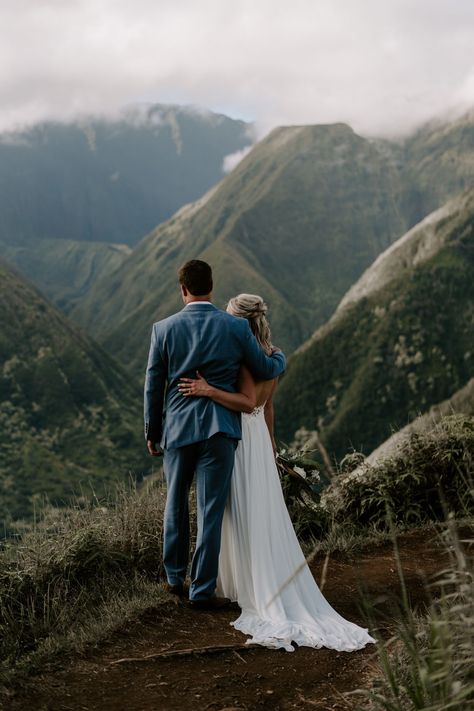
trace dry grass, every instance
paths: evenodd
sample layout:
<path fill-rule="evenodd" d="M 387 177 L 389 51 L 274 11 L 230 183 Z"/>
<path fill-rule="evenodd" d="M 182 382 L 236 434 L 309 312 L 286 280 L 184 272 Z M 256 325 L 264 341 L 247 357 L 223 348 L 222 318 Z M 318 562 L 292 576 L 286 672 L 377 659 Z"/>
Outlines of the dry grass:
<path fill-rule="evenodd" d="M 159 585 L 163 573 L 162 558 L 162 523 L 164 504 L 164 492 L 162 486 L 156 485 L 140 492 L 122 489 L 107 503 L 101 502 L 87 509 L 46 511 L 40 522 L 17 542 L 7 542 L 0 558 L 0 671 L 6 680 L 14 670 L 34 665 L 39 659 L 49 658 L 55 652 L 81 648 L 88 643 L 107 636 L 110 631 L 132 615 L 158 603 L 161 596 Z"/>

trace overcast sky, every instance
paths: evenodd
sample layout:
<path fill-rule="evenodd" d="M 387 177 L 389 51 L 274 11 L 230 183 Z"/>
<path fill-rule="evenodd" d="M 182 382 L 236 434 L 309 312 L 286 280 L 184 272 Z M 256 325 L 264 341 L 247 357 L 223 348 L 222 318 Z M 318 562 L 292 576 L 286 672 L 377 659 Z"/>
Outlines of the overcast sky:
<path fill-rule="evenodd" d="M 445 110 L 473 107 L 474 103 L 474 0 L 25 0 L 2 0 L 0 6 L 0 131 L 43 118 L 68 118 L 79 113 L 112 112 L 126 104 L 143 101 L 195 104 L 257 122 L 264 128 L 284 124 L 346 121 L 363 134 L 388 134 L 403 131 Z"/>

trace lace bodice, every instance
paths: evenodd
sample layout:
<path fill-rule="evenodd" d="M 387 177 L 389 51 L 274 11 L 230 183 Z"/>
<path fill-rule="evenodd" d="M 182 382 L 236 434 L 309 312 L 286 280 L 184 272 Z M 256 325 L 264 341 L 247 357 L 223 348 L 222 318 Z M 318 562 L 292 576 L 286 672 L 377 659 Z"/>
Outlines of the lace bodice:
<path fill-rule="evenodd" d="M 243 415 L 250 418 L 254 418 L 259 416 L 264 413 L 265 404 L 256 407 L 252 412 L 248 413 L 243 413 Z"/>

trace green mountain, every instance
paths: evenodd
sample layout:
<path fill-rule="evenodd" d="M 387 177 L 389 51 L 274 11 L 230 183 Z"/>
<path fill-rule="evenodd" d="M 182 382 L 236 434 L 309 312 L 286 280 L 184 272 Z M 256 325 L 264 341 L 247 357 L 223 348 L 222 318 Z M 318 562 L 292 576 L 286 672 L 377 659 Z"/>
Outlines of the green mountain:
<path fill-rule="evenodd" d="M 140 390 L 127 372 L 97 345 L 80 332 L 31 285 L 0 261 L 0 520 L 31 515 L 34 498 L 46 494 L 53 501 L 60 501 L 83 488 L 86 495 L 91 493 L 91 485 L 99 494 L 108 483 L 125 478 L 130 473 L 141 475 L 149 465 L 144 453 Z"/>
<path fill-rule="evenodd" d="M 252 143 L 248 135 L 249 124 L 223 116 L 186 107 L 159 105 L 130 108 L 113 120 L 95 118 L 69 123 L 43 123 L 22 131 L 0 135 L 0 241 L 44 238 L 134 244 L 158 223 L 168 218 L 184 204 L 197 198 L 223 177 L 223 158 Z"/>
<path fill-rule="evenodd" d="M 331 316 L 341 297 L 381 251 L 425 215 L 426 205 L 446 200 L 462 190 L 467 180 L 468 170 L 474 159 L 474 122 L 470 116 L 444 126 L 442 131 L 437 124 L 424 127 L 413 137 L 397 143 L 363 138 L 343 124 L 280 128 L 256 145 L 236 169 L 202 199 L 178 212 L 175 216 L 148 235 L 119 268 L 99 281 L 74 311 L 72 316 L 99 338 L 108 349 L 134 368 L 143 369 L 151 322 L 180 307 L 176 284 L 176 268 L 185 260 L 199 256 L 212 262 L 216 276 L 215 302 L 222 306 L 231 295 L 245 291 L 261 293 L 269 301 L 275 341 L 290 352 Z M 436 174 L 437 163 L 444 165 L 442 182 L 427 177 Z"/>
<path fill-rule="evenodd" d="M 412 434 L 422 434 L 428 431 L 441 421 L 444 417 L 456 414 L 474 416 L 474 378 L 473 376 L 464 387 L 457 391 L 449 398 L 431 407 L 428 412 L 424 413 L 400 430 L 396 432 L 372 452 L 366 459 L 366 463 L 373 464 L 379 461 L 396 455 L 396 454 Z"/>
<path fill-rule="evenodd" d="M 449 397 L 474 375 L 474 188 L 458 196 L 430 215 L 385 251 L 346 294 L 335 313 L 294 356 L 279 389 L 276 406 L 278 435 L 287 440 L 302 426 L 310 430 L 317 430 L 329 450 L 340 457 L 350 447 L 369 453 L 391 434 L 431 406 Z"/>
<path fill-rule="evenodd" d="M 81 300 L 96 280 L 119 267 L 132 251 L 127 245 L 66 240 L 23 238 L 10 243 L 0 241 L 0 254 L 19 271 L 30 280 L 52 301 L 66 313 L 79 301 Z"/>
<path fill-rule="evenodd" d="M 410 224 L 414 224 L 443 204 L 448 197 L 452 197 L 473 186 L 474 166 L 474 109 L 457 119 L 450 121 L 435 119 L 420 128 L 412 135 L 407 137 L 401 146 L 400 158 L 404 165 L 404 180 L 405 188 L 403 209 L 408 216 Z"/>
<path fill-rule="evenodd" d="M 253 148 L 249 155 L 214 189 L 197 202 L 184 208 L 146 237 L 116 271 L 98 282 L 73 312 L 73 316 L 125 362 L 143 368 L 151 322 L 180 307 L 175 271 L 188 258 L 200 257 L 211 262 L 215 272 L 215 302 L 221 306 L 231 296 L 244 291 L 262 293 L 270 304 L 275 341 L 291 351 L 309 335 L 315 323 L 320 323 L 329 317 L 343 293 L 372 261 L 406 226 L 398 206 L 399 178 L 396 166 L 390 164 L 373 143 L 357 135 L 347 125 L 278 128 Z"/>

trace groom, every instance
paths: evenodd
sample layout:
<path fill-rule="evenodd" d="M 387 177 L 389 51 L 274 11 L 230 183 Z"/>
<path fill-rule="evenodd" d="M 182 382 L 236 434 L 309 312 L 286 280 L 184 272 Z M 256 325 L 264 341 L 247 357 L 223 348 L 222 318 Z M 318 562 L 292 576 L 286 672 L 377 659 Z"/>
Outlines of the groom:
<path fill-rule="evenodd" d="M 230 601 L 215 596 L 223 514 L 228 495 L 236 447 L 241 435 L 240 415 L 205 397 L 185 398 L 178 389 L 180 377 L 195 377 L 197 370 L 213 385 L 231 392 L 235 391 L 240 365 L 244 362 L 258 380 L 271 379 L 281 374 L 285 367 L 285 357 L 280 351 L 266 356 L 252 334 L 247 320 L 234 317 L 216 308 L 211 302 L 213 284 L 211 267 L 204 261 L 190 260 L 180 269 L 178 275 L 184 307 L 181 311 L 153 325 L 144 392 L 145 435 L 151 456 L 164 455 L 164 469 L 167 482 L 167 499 L 164 518 L 164 547 L 163 556 L 169 592 L 184 596 L 184 585 L 189 555 L 189 491 L 194 475 L 196 480 L 198 532 L 191 570 L 190 603 L 195 608 L 216 609 L 225 605 Z"/>

